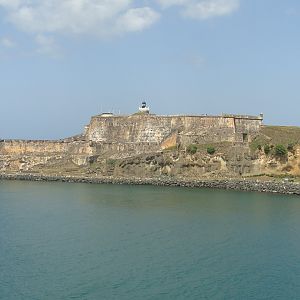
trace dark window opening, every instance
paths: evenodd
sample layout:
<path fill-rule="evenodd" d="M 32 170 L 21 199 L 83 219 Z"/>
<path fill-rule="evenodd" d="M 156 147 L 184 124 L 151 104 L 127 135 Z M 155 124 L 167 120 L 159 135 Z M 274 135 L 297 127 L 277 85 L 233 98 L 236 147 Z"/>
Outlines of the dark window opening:
<path fill-rule="evenodd" d="M 243 133 L 243 142 L 248 142 L 248 134 L 247 133 Z"/>

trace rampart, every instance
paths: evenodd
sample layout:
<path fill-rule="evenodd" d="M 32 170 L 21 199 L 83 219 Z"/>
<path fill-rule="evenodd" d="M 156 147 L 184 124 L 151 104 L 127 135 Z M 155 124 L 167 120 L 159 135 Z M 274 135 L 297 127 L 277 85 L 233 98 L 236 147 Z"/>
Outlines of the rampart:
<path fill-rule="evenodd" d="M 117 177 L 135 177 L 139 178 L 169 176 L 176 178 L 217 178 L 268 174 L 277 175 L 288 174 L 293 176 L 299 174 L 299 146 L 289 146 L 299 144 L 300 129 L 295 129 L 267 126 L 262 126 L 263 116 L 222 115 L 218 116 L 209 116 L 205 115 L 195 116 L 161 116 L 149 114 L 136 114 L 128 116 L 106 114 L 92 117 L 82 134 L 60 140 L 0 140 L 0 174 L 36 174 L 60 176 L 59 174 L 98 177 L 104 176 Z M 275 145 L 281 144 L 287 147 L 287 155 L 278 157 L 273 148 L 268 156 L 260 145 Z M 195 153 L 191 153 L 188 149 L 197 149 Z M 195 148 L 188 148 L 192 144 L 197 144 Z M 207 150 L 214 148 L 213 154 Z"/>
<path fill-rule="evenodd" d="M 70 142 L 61 141 L 41 140 L 2 140 L 0 143 L 0 154 L 5 155 L 29 155 L 33 153 L 37 155 L 41 155 L 64 154 L 68 153 L 71 154 L 87 154 L 92 153 L 92 150 L 87 143 L 82 141 Z"/>
<path fill-rule="evenodd" d="M 50 160 L 54 157 L 61 159 L 68 157 L 71 161 L 82 164 L 89 160 L 90 157 L 109 157 L 120 158 L 138 154 L 160 151 L 167 148 L 171 148 L 179 146 L 185 147 L 192 143 L 199 144 L 203 144 L 223 142 L 242 143 L 247 143 L 258 133 L 262 124 L 262 117 L 228 115 L 216 116 L 160 116 L 148 114 L 135 114 L 128 116 L 102 116 L 100 115 L 92 117 L 90 123 L 86 128 L 83 134 L 75 137 L 62 140 L 53 141 L 45 140 L 4 140 L 0 141 L 0 154 L 3 158 L 3 161 L 7 161 L 7 157 L 13 157 L 15 162 L 22 160 L 20 157 L 30 157 L 36 161 Z"/>
<path fill-rule="evenodd" d="M 201 144 L 220 142 L 249 142 L 253 136 L 258 133 L 262 124 L 262 117 L 229 115 L 219 116 L 172 116 L 140 115 L 138 114 L 129 116 L 108 116 L 110 117 L 96 116 L 92 117 L 91 121 L 87 128 L 86 135 L 86 139 L 97 143 L 106 144 L 114 144 L 116 143 L 125 145 L 132 144 L 136 145 L 143 144 L 148 144 L 149 148 L 157 147 L 174 146 L 174 144 L 188 145 L 192 143 Z"/>

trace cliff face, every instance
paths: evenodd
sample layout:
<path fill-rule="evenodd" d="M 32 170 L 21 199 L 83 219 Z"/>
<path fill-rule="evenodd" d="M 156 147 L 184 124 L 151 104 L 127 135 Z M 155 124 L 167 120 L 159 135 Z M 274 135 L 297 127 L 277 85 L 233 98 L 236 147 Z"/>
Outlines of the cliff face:
<path fill-rule="evenodd" d="M 136 156 L 120 159 L 102 159 L 101 157 L 90 166 L 90 172 L 96 175 L 110 175 L 124 177 L 130 176 L 139 177 L 154 177 L 163 175 L 181 178 L 212 178 L 235 177 L 246 176 L 251 177 L 265 174 L 274 176 L 287 175 L 300 176 L 300 147 L 298 146 L 292 154 L 290 151 L 286 157 L 281 158 L 271 155 L 267 155 L 261 151 L 257 151 L 252 154 L 249 147 L 245 145 L 217 144 L 219 151 L 212 155 L 208 154 L 205 149 L 200 149 L 194 154 L 190 154 L 185 151 L 170 150 L 157 153 L 137 155 Z"/>
<path fill-rule="evenodd" d="M 279 175 L 286 174 L 300 176 L 300 148 L 297 144 L 300 140 L 300 130 L 296 129 L 278 136 L 279 128 L 261 127 L 262 118 L 258 117 L 226 116 L 213 117 L 209 116 L 170 116 L 134 115 L 127 117 L 93 117 L 84 135 L 59 141 L 34 141 L 6 140 L 0 141 L 0 173 L 14 173 L 19 172 L 28 173 L 103 176 L 129 177 L 133 176 L 144 177 L 169 176 L 176 178 L 228 177 L 251 176 L 265 174 Z M 273 153 L 265 154 L 261 146 L 282 141 L 286 144 L 292 140 L 293 146 L 286 156 L 278 157 Z M 189 153 L 188 146 L 195 143 L 197 149 L 196 153 Z M 212 146 L 216 149 L 214 154 L 207 154 L 207 146 Z"/>
<path fill-rule="evenodd" d="M 86 141 L 74 141 L 70 142 L 60 141 L 35 141 L 13 140 L 0 142 L 0 170 L 5 171 L 28 171 L 38 167 L 42 168 L 44 166 L 60 164 L 67 161 L 73 162 L 78 165 L 86 164 L 87 158 L 92 155 L 93 150 Z"/>
<path fill-rule="evenodd" d="M 262 151 L 256 151 L 252 154 L 250 148 L 246 145 L 234 145 L 230 143 L 214 144 L 217 150 L 215 154 L 211 155 L 207 153 L 205 146 L 201 149 L 200 145 L 196 154 L 190 154 L 183 150 L 177 149 L 134 155 L 123 157 L 115 154 L 111 155 L 101 155 L 92 153 L 89 145 L 86 143 L 83 145 L 76 144 L 68 148 L 69 152 L 59 151 L 53 151 L 34 153 L 15 151 L 0 155 L 0 171 L 8 173 L 22 172 L 48 174 L 69 174 L 98 176 L 135 177 L 155 177 L 164 175 L 173 177 L 196 178 L 214 178 L 248 176 L 253 176 L 265 174 L 275 175 L 290 174 L 288 175 L 300 176 L 300 147 L 295 147 L 294 152 L 289 152 L 287 156 L 282 159 L 272 155 L 267 155 Z"/>

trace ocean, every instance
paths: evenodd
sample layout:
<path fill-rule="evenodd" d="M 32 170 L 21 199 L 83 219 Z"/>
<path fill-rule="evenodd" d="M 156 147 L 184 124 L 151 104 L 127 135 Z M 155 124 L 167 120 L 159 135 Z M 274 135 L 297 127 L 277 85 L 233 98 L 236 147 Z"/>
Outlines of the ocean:
<path fill-rule="evenodd" d="M 190 188 L 100 184 L 85 184 L 9 181 L 0 181 L 0 299 L 42 299 L 189 299 L 300 299 L 300 197 L 281 195 Z"/>

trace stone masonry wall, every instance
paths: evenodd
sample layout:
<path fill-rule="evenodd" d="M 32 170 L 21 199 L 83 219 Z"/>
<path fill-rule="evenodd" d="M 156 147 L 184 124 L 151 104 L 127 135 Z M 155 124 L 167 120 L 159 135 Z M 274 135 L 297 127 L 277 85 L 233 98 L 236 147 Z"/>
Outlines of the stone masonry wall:
<path fill-rule="evenodd" d="M 0 142 L 0 155 L 19 155 L 38 154 L 42 155 L 53 154 L 67 154 L 65 153 L 74 154 L 92 154 L 93 151 L 89 144 L 85 142 L 77 142 L 79 141 L 73 142 L 55 141 L 39 140 L 36 141 L 32 140 L 4 140 Z"/>
<path fill-rule="evenodd" d="M 85 165 L 90 161 L 98 158 L 105 159 L 109 157 L 114 159 L 130 157 L 138 154 L 158 152 L 164 149 L 175 148 L 179 145 L 186 146 L 193 143 L 200 144 L 227 142 L 248 142 L 254 134 L 259 132 L 262 121 L 259 117 L 225 116 L 167 116 L 145 115 L 134 115 L 130 116 L 121 116 L 105 117 L 97 116 L 93 117 L 84 134 L 73 138 L 58 141 L 8 140 L 0 140 L 0 169 L 29 169 L 36 165 L 49 165 L 49 163 L 63 164 L 71 161 L 77 165 Z"/>
<path fill-rule="evenodd" d="M 134 144 L 145 143 L 160 145 L 167 139 L 175 133 L 179 137 L 178 142 L 184 145 L 192 143 L 204 144 L 218 142 L 245 142 L 249 140 L 253 134 L 259 132 L 262 122 L 262 118 L 258 117 L 228 116 L 167 116 L 145 115 L 134 115 L 130 116 L 120 116 L 104 117 L 98 116 L 92 117 L 86 136 L 88 140 L 105 144 L 108 143 Z"/>

